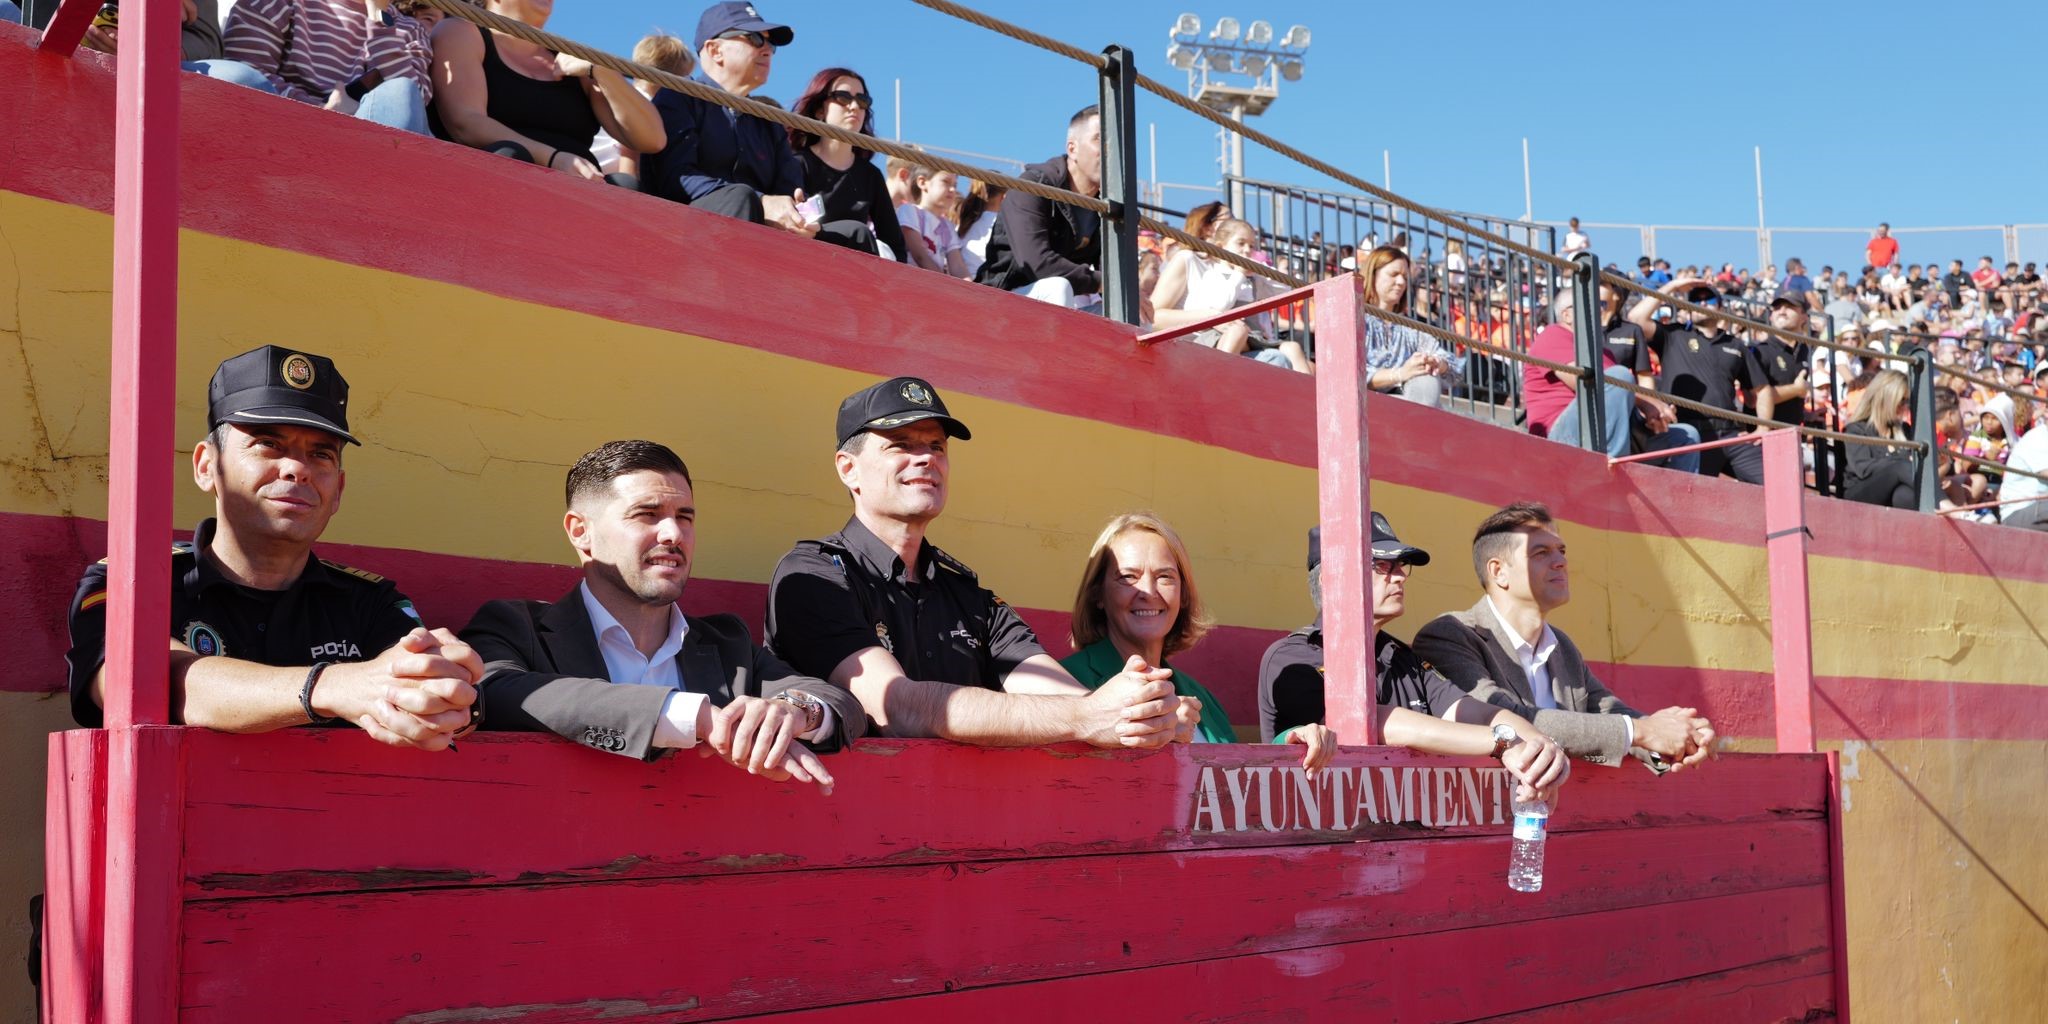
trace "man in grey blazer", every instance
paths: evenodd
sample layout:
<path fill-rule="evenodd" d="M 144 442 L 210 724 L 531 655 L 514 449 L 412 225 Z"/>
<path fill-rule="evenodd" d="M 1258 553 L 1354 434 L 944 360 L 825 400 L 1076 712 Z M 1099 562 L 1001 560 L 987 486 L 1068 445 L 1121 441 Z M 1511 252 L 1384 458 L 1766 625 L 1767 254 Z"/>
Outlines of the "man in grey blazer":
<path fill-rule="evenodd" d="M 1568 753 L 1597 764 L 1617 766 L 1631 754 L 1659 773 L 1696 764 L 1709 755 L 1715 732 L 1694 708 L 1670 707 L 1647 715 L 1628 706 L 1593 675 L 1574 642 L 1547 622 L 1549 614 L 1570 600 L 1565 545 L 1546 506 L 1520 501 L 1498 510 L 1482 523 L 1474 538 L 1473 559 L 1484 592 L 1480 601 L 1466 611 L 1447 613 L 1421 628 L 1413 649 L 1442 674 L 1477 698 L 1517 712 L 1560 743 Z"/>
<path fill-rule="evenodd" d="M 583 581 L 560 601 L 492 601 L 480 608 L 462 635 L 486 662 L 483 686 L 492 709 L 487 728 L 552 732 L 596 749 L 651 760 L 663 750 L 702 745 L 739 768 L 774 779 L 815 782 L 829 794 L 832 777 L 802 740 L 832 750 L 860 736 L 867 718 L 850 692 L 798 673 L 753 641 L 736 615 L 687 616 L 675 605 L 687 582 L 694 551 L 695 497 L 687 468 L 671 449 L 648 441 L 614 441 L 583 456 L 568 472 L 564 528 L 583 568 Z"/>

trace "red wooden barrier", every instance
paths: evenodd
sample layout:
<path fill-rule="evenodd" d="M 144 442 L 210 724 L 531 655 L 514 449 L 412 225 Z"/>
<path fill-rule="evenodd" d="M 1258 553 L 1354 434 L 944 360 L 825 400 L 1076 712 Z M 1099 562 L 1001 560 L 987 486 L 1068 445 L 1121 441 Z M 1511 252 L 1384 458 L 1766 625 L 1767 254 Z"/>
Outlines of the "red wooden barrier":
<path fill-rule="evenodd" d="M 1506 889 L 1507 827 L 1497 815 L 1501 771 L 1490 762 L 1348 747 L 1319 785 L 1308 785 L 1286 748 L 1202 745 L 1150 753 L 975 749 L 932 741 L 867 741 L 833 760 L 840 789 L 830 798 L 686 755 L 648 766 L 543 737 L 479 736 L 441 757 L 381 747 L 354 733 L 304 730 L 241 738 L 193 730 L 147 730 L 165 736 L 165 785 L 183 796 L 168 812 L 184 835 L 177 995 L 180 1020 L 683 1021 L 800 1013 L 798 1020 L 1059 1019 L 1314 1019 L 1336 1013 L 1457 1021 L 1587 1002 L 1598 1019 L 1670 1018 L 1669 986 L 1734 1020 L 1794 1018 L 1835 1005 L 1830 797 L 1825 756 L 1726 756 L 1704 770 L 1661 779 L 1634 769 L 1580 771 L 1555 817 L 1544 893 L 1526 897 Z M 71 848 L 69 868 L 53 856 L 51 992 L 66 1020 L 91 973 L 92 820 L 61 809 L 91 806 L 106 734 L 78 731 L 53 737 L 52 849 Z"/>

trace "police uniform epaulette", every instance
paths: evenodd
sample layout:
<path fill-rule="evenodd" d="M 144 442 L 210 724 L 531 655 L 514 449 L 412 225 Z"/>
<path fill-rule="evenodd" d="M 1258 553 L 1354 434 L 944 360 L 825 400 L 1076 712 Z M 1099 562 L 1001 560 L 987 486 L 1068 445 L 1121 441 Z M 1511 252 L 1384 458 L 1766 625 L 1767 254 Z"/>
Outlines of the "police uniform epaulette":
<path fill-rule="evenodd" d="M 937 565 L 964 576 L 970 580 L 979 580 L 976 573 L 945 552 L 934 547 L 932 551 Z"/>
<path fill-rule="evenodd" d="M 334 562 L 323 558 L 319 562 L 328 568 L 363 580 L 370 583 L 383 583 L 386 578 L 380 575 L 364 570 Z"/>

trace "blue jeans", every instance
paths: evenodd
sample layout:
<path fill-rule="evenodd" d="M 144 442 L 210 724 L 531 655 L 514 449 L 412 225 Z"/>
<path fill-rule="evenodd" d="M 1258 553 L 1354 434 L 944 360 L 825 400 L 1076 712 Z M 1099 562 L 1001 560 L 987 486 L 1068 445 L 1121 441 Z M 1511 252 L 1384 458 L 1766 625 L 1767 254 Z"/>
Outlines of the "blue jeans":
<path fill-rule="evenodd" d="M 1603 389 L 1604 430 L 1603 447 L 1611 458 L 1629 454 L 1634 395 L 1624 387 L 1606 385 Z M 1672 424 L 1664 433 L 1651 435 L 1646 445 L 1648 451 L 1658 451 L 1700 443 L 1696 428 L 1686 424 Z M 1548 436 L 1563 443 L 1577 446 L 1580 433 L 1578 401 L 1573 400 L 1551 425 Z M 1698 473 L 1701 453 L 1689 452 L 1654 461 L 1682 472 Z M 1608 367 L 1605 376 L 1624 381 L 1632 380 L 1627 370 L 1619 367 Z"/>
<path fill-rule="evenodd" d="M 0 0 L 0 22 L 19 24 L 22 23 L 22 9 L 10 0 Z"/>
<path fill-rule="evenodd" d="M 183 70 L 268 93 L 275 94 L 275 89 L 268 79 L 252 66 L 240 61 L 220 59 L 188 61 L 180 63 Z"/>
<path fill-rule="evenodd" d="M 363 94 L 354 117 L 424 136 L 429 133 L 424 96 L 416 83 L 406 79 L 390 79 Z M 244 62 L 220 59 L 181 63 L 184 70 L 268 93 L 275 94 L 275 88 L 263 74 Z"/>

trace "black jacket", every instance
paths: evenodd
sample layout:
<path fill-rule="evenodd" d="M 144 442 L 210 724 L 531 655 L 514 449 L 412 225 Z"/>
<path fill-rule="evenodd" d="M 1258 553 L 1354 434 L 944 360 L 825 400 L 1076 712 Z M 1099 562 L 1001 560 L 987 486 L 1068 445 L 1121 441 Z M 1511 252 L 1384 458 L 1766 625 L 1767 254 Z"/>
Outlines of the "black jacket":
<path fill-rule="evenodd" d="M 1070 281 L 1076 294 L 1099 293 L 1100 217 L 1093 211 L 1013 191 L 1006 198 L 989 237 L 985 261 L 976 276 L 976 282 L 1009 290 L 1027 286 L 1038 280 L 1057 277 Z M 1067 158 L 1063 155 L 1025 169 L 1019 177 L 1067 190 L 1074 188 L 1066 166 Z"/>
<path fill-rule="evenodd" d="M 671 690 L 662 687 L 611 683 L 595 631 L 579 590 L 573 589 L 557 603 L 505 599 L 484 604 L 460 635 L 484 660 L 485 729 L 516 731 L 549 731 L 594 748 L 650 760 L 659 752 L 652 746 L 656 722 Z M 799 674 L 762 647 L 754 645 L 745 624 L 733 615 L 687 616 L 688 627 L 678 658 L 681 680 L 688 691 L 708 694 L 713 705 L 723 707 L 739 695 L 766 697 L 794 687 L 818 697 L 832 708 L 838 727 L 827 749 L 850 743 L 864 732 L 866 716 L 857 699 L 844 689 Z"/>

